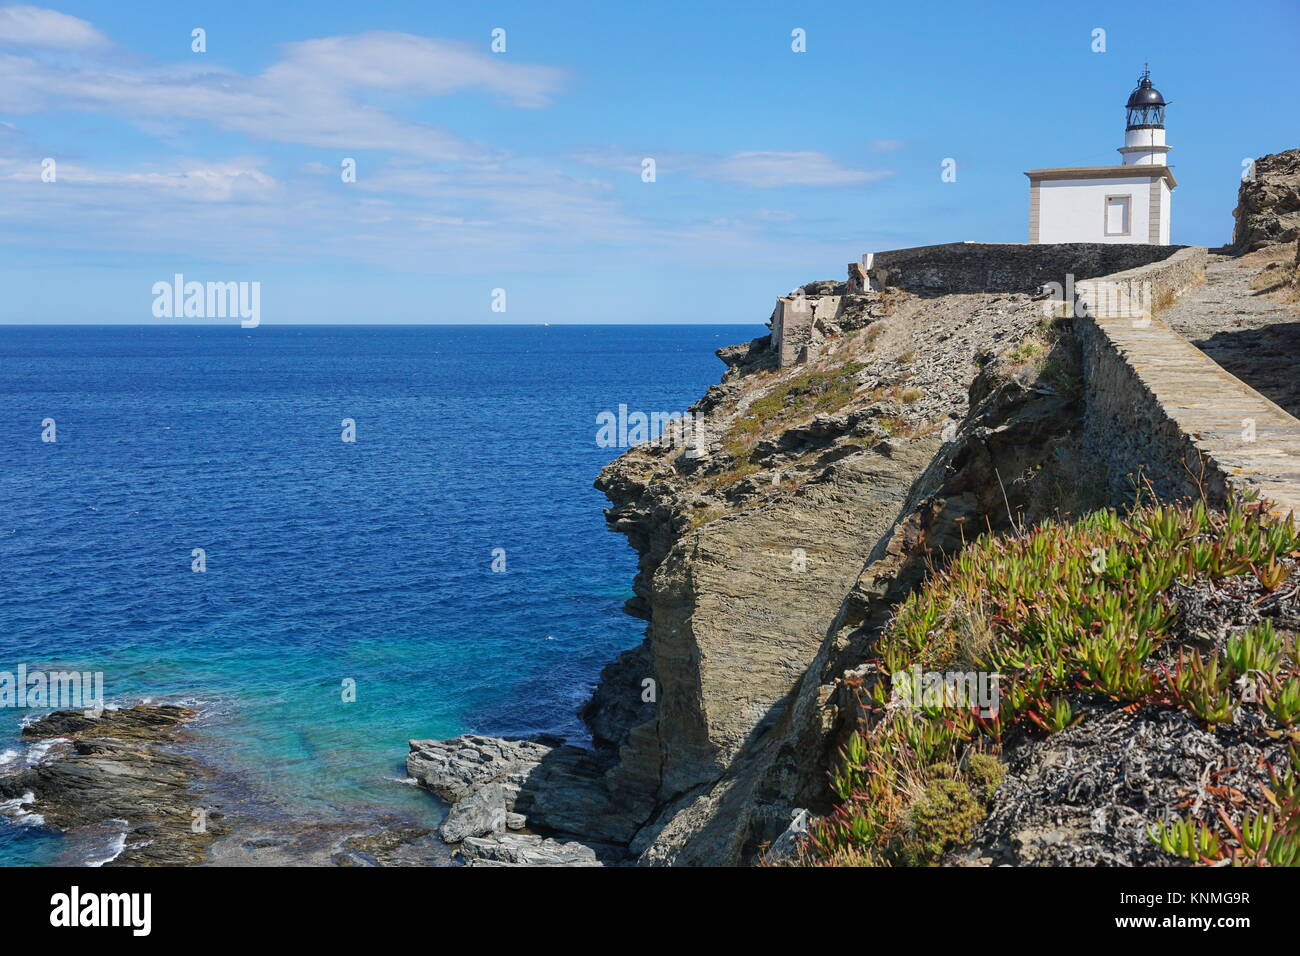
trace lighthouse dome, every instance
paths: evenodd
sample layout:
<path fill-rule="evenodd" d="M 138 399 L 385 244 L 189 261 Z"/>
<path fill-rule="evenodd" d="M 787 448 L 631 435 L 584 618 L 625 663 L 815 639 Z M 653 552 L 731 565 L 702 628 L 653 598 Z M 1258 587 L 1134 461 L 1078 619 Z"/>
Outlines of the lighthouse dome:
<path fill-rule="evenodd" d="M 1138 86 L 1131 94 L 1126 105 L 1129 109 L 1159 106 L 1166 106 L 1165 101 L 1161 93 L 1152 86 L 1149 76 L 1144 75 Z"/>
<path fill-rule="evenodd" d="M 1144 70 L 1137 87 L 1131 92 L 1126 105 L 1128 130 L 1145 129 L 1163 129 L 1166 104 L 1164 97 L 1151 83 L 1148 70 Z"/>

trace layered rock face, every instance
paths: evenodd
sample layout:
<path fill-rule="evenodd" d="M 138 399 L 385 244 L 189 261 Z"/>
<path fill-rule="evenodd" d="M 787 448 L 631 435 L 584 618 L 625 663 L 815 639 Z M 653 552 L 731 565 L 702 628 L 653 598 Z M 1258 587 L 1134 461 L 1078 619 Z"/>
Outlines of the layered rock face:
<path fill-rule="evenodd" d="M 424 785 L 455 804 L 445 834 L 475 865 L 559 862 L 719 865 L 749 862 L 808 808 L 826 805 L 825 770 L 839 730 L 852 712 L 842 673 L 859 662 L 888 609 L 964 536 L 999 527 L 1066 494 L 1080 395 L 1076 356 L 1068 336 L 1046 331 L 1044 303 L 1026 294 L 968 294 L 926 299 L 891 291 L 852 294 L 867 301 L 848 324 L 825 324 L 818 347 L 805 363 L 781 368 L 767 338 L 719 351 L 727 373 L 691 410 L 704 434 L 670 432 L 658 441 L 636 446 L 606 468 L 595 483 L 612 501 L 606 521 L 638 551 L 639 569 L 626 611 L 647 621 L 647 640 L 610 665 L 584 713 L 597 749 L 483 738 L 413 742 L 408 768 Z M 842 282 L 804 286 L 807 298 L 847 295 Z M 591 844 L 591 854 L 572 860 L 574 839 Z"/>
<path fill-rule="evenodd" d="M 1278 243 L 1300 240 L 1300 148 L 1262 156 L 1255 163 L 1252 178 L 1242 182 L 1239 191 L 1238 205 L 1233 214 L 1236 220 L 1232 244 L 1237 252 L 1250 252 Z"/>
<path fill-rule="evenodd" d="M 629 731 L 609 780 L 624 791 L 656 783 L 654 811 L 628 847 L 643 864 L 712 865 L 751 862 L 761 846 L 778 838 L 804 808 L 825 806 L 825 769 L 837 732 L 853 710 L 840 678 L 861 658 L 889 608 L 924 575 L 928 559 L 960 546 L 963 523 L 975 534 L 1046 498 L 1044 462 L 1059 464 L 1075 453 L 1073 425 L 1078 419 L 1067 344 L 1053 348 L 1038 336 L 1043 312 L 1028 296 L 971 296 L 930 302 L 901 297 L 878 328 L 845 336 L 818 366 L 771 372 L 762 366 L 736 365 L 698 406 L 718 433 L 713 453 L 692 463 L 660 445 L 638 448 L 609 466 L 597 482 L 615 504 L 606 517 L 639 550 L 641 564 L 630 609 L 649 620 L 650 671 L 661 691 L 655 717 Z M 845 405 L 825 414 L 799 415 L 797 391 L 811 378 L 848 371 L 854 377 Z M 756 406 L 765 414 L 751 449 L 740 439 Z"/>

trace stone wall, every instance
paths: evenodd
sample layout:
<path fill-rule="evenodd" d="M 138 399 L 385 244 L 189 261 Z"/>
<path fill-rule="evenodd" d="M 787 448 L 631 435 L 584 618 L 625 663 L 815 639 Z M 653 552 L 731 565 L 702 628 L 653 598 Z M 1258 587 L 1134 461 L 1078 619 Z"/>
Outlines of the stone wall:
<path fill-rule="evenodd" d="M 1173 499 L 1196 497 L 1199 479 L 1215 499 L 1222 500 L 1226 488 L 1225 477 L 1217 467 L 1203 476 L 1194 442 L 1167 413 L 1131 361 L 1136 357 L 1126 351 L 1113 334 L 1113 323 L 1124 320 L 1084 318 L 1076 325 L 1083 343 L 1086 386 L 1085 443 L 1105 465 L 1111 493 L 1115 500 L 1131 499 L 1139 481 L 1148 481 L 1159 497 Z"/>
<path fill-rule="evenodd" d="M 1166 259 L 1183 247 L 1166 245 L 1089 243 L 1024 244 L 967 242 L 917 247 L 875 253 L 868 271 L 881 287 L 894 287 L 925 297 L 958 293 L 1031 293 L 1049 282 L 1065 284 L 1069 275 L 1076 281 L 1115 273 Z"/>
<path fill-rule="evenodd" d="M 839 310 L 841 297 L 837 295 L 801 296 L 778 297 L 770 322 L 772 333 L 771 341 L 781 368 L 805 360 L 814 353 L 823 336 L 818 326 L 834 320 Z"/>
<path fill-rule="evenodd" d="M 1091 278 L 1119 274 L 1163 260 L 1179 263 L 1176 272 L 1152 274 L 1142 281 L 1157 279 L 1169 286 L 1184 281 L 1184 271 L 1197 266 L 1176 255 L 1185 247 L 1091 243 L 1042 244 L 952 243 L 881 252 L 865 256 L 862 263 L 849 263 L 846 283 L 812 283 L 797 295 L 778 298 L 769 323 L 772 330 L 770 342 L 780 368 L 796 364 L 814 356 L 827 330 L 840 323 L 846 308 L 860 308 L 862 296 L 870 297 L 887 286 L 926 297 L 959 293 L 1036 293 L 1042 286 L 1055 282 L 1063 291 Z M 817 294 L 818 287 L 836 287 L 838 294 Z"/>
<path fill-rule="evenodd" d="M 1171 304 L 1189 288 L 1203 281 L 1208 252 L 1205 247 L 1185 247 L 1158 262 L 1077 282 L 1074 289 L 1077 300 L 1088 315 L 1115 318 L 1151 318 L 1154 312 Z"/>

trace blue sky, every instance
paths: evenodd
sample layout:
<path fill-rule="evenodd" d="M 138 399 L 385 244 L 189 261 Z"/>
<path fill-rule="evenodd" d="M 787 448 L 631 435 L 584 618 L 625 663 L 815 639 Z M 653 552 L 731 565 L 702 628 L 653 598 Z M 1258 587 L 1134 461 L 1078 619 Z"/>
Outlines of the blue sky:
<path fill-rule="evenodd" d="M 1300 145 L 1300 109 L 1293 91 L 1300 8 L 1293 0 L 1233 8 L 1210 2 L 1039 3 L 553 2 L 322 2 L 278 5 L 227 0 L 211 3 L 67 3 L 0 7 L 0 322 L 151 322 L 152 284 L 181 272 L 188 280 L 261 282 L 263 322 L 764 322 L 774 297 L 808 280 L 843 277 L 845 264 L 868 251 L 950 240 L 1024 241 L 1029 168 L 1118 163 L 1125 100 L 1146 58 L 1167 100 L 1170 159 L 1180 182 L 1173 206 L 1174 242 L 1216 245 L 1229 239 L 1241 159 Z M 193 28 L 206 30 L 207 53 L 191 52 Z M 343 159 L 356 159 L 357 182 L 341 182 Z M 495 288 L 506 289 L 507 312 L 490 311 Z M 941 162 L 956 160 L 957 181 L 941 181 Z M 43 159 L 56 160 L 56 182 L 41 181 Z M 656 160 L 656 181 L 642 182 L 642 159 Z M 793 29 L 806 31 L 806 52 L 791 51 Z M 505 53 L 490 50 L 495 28 L 505 30 Z M 1105 52 L 1093 52 L 1093 30 L 1105 30 Z"/>

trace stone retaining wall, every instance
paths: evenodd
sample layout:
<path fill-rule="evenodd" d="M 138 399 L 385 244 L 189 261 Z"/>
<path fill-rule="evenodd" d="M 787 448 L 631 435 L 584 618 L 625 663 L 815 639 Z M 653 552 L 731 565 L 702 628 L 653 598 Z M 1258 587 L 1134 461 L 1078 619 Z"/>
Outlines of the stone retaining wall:
<path fill-rule="evenodd" d="M 964 293 L 1033 292 L 1045 284 L 1055 282 L 1064 286 L 1072 275 L 1074 282 L 1127 270 L 1168 258 L 1184 247 L 1160 245 L 1093 243 L 1025 244 L 963 242 L 918 247 L 874 253 L 867 270 L 881 287 L 893 287 L 924 296 Z"/>
<path fill-rule="evenodd" d="M 1203 281 L 1208 252 L 1205 247 L 1184 247 L 1165 259 L 1138 267 L 1077 282 L 1074 290 L 1078 302 L 1089 315 L 1134 319 L 1151 318 L 1153 314 L 1170 305 L 1187 290 Z"/>

